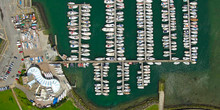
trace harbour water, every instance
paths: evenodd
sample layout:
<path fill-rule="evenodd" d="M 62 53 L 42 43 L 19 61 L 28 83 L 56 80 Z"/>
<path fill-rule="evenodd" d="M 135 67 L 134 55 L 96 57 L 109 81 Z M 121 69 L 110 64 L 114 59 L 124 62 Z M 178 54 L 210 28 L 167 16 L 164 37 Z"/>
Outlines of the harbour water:
<path fill-rule="evenodd" d="M 73 67 L 67 68 L 64 69 L 69 81 L 73 84 L 77 85 L 76 91 L 82 98 L 88 102 L 100 107 L 106 107 L 113 108 L 122 104 L 130 102 L 133 103 L 144 101 L 148 97 L 157 97 L 158 89 L 158 81 L 161 74 L 181 72 L 187 73 L 190 72 L 198 72 L 203 71 L 209 68 L 209 56 L 208 52 L 209 47 L 207 41 L 209 29 L 207 27 L 210 25 L 202 22 L 209 20 L 207 16 L 204 16 L 208 13 L 205 8 L 199 8 L 198 16 L 199 18 L 199 40 L 198 61 L 196 65 L 191 65 L 187 66 L 183 64 L 177 65 L 177 66 L 170 63 L 164 63 L 160 66 L 155 65 L 151 67 L 151 82 L 144 90 L 137 89 L 136 80 L 136 75 L 139 68 L 138 64 L 132 65 L 130 67 L 130 79 L 128 83 L 130 83 L 131 91 L 131 95 L 121 96 L 117 96 L 116 81 L 117 81 L 116 72 L 116 64 L 110 64 L 110 69 L 108 78 L 110 90 L 109 96 L 95 96 L 93 75 L 93 67 L 90 65 L 87 69 L 75 67 L 78 65 L 73 63 Z M 63 54 L 70 55 L 70 51 L 68 33 L 67 25 L 68 19 L 66 15 L 68 9 L 67 4 L 70 0 L 34 0 L 35 2 L 39 2 L 43 7 L 49 23 L 50 25 L 50 33 L 58 36 L 58 49 L 61 55 Z M 105 33 L 101 30 L 105 23 L 105 6 L 103 0 L 90 1 L 92 0 L 76 0 L 72 2 L 79 3 L 88 3 L 92 5 L 91 14 L 91 38 L 89 41 L 91 52 L 90 60 L 98 57 L 104 57 L 106 53 L 105 48 Z M 124 33 L 125 39 L 125 55 L 127 59 L 136 60 L 136 33 L 137 29 L 136 22 L 136 0 L 130 0 L 128 1 L 124 1 L 125 5 L 124 14 L 124 23 L 125 29 Z M 157 59 L 168 59 L 163 57 L 162 37 L 161 18 L 161 9 L 160 0 L 153 0 L 153 11 L 154 33 L 154 40 L 155 44 L 154 49 L 154 57 Z M 177 57 L 182 58 L 183 54 L 183 43 L 182 38 L 183 33 L 182 29 L 183 25 L 182 20 L 182 0 L 175 0 L 176 13 L 177 23 L 177 38 L 178 50 L 176 54 Z M 206 7 L 207 3 L 205 0 L 199 0 L 198 2 L 199 6 Z M 139 101 L 136 100 L 142 97 Z"/>

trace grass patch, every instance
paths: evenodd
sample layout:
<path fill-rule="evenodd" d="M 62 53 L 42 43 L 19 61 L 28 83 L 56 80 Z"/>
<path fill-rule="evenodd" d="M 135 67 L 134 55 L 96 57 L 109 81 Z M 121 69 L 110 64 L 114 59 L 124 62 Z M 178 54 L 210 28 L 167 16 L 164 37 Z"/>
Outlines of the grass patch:
<path fill-rule="evenodd" d="M 7 90 L 5 91 L 1 91 L 0 94 L 0 104 L 1 110 L 19 110 L 19 108 L 17 104 L 15 98 L 14 100 L 13 94 L 11 90 Z"/>
<path fill-rule="evenodd" d="M 23 110 L 38 110 L 38 108 L 34 106 L 32 106 L 32 104 L 27 98 L 25 93 L 19 89 L 18 88 L 14 88 L 14 90 L 17 96 L 19 102 Z"/>
<path fill-rule="evenodd" d="M 44 35 L 49 35 L 50 33 L 51 32 L 47 29 L 43 30 L 43 32 Z"/>
<path fill-rule="evenodd" d="M 56 109 L 57 110 L 80 110 L 74 106 L 73 105 L 71 100 L 66 101 L 62 106 L 61 106 Z"/>
<path fill-rule="evenodd" d="M 17 88 L 14 89 L 14 90 L 17 96 L 19 102 L 23 110 L 80 110 L 78 109 L 73 105 L 71 100 L 64 101 L 64 103 L 59 106 L 56 106 L 54 107 L 41 109 L 36 107 L 37 106 L 32 106 L 32 104 L 27 98 L 25 93 L 19 89 Z"/>
<path fill-rule="evenodd" d="M 159 109 L 158 105 L 153 105 L 149 107 L 144 110 L 158 110 Z"/>
<path fill-rule="evenodd" d="M 160 80 L 159 83 L 159 91 L 164 91 L 165 87 L 164 86 L 165 81 L 164 80 Z"/>

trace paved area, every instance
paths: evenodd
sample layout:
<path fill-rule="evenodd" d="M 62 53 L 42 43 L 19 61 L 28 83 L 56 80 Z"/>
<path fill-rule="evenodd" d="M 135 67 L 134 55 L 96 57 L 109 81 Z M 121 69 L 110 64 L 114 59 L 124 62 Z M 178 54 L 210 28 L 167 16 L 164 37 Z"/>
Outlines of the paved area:
<path fill-rule="evenodd" d="M 11 21 L 11 15 L 13 15 L 14 10 L 16 7 L 16 0 L 1 0 L 0 3 L 0 8 L 2 9 L 2 13 L 0 16 L 3 15 L 3 16 L 4 17 L 0 17 L 0 25 L 4 28 L 6 32 L 8 37 L 9 43 L 7 50 L 5 52 L 2 57 L 3 57 L 1 61 L 0 62 L 0 76 L 5 75 L 6 72 L 8 68 L 8 64 L 9 65 L 12 63 L 10 62 L 14 62 L 14 66 L 13 66 L 11 71 L 7 79 L 7 81 L 4 81 L 0 83 L 0 87 L 10 85 L 15 81 L 15 76 L 18 72 L 19 66 L 20 68 L 21 60 L 21 54 L 18 53 L 17 47 L 16 43 L 19 38 L 19 33 L 15 30 L 13 25 Z M 17 56 L 17 59 L 14 58 L 14 56 Z M 1 19 L 2 18 L 4 19 Z"/>

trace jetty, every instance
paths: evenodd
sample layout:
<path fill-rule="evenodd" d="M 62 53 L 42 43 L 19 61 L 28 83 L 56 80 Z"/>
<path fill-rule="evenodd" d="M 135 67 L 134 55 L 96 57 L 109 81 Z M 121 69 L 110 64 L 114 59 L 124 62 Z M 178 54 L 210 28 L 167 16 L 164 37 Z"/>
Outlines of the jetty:
<path fill-rule="evenodd" d="M 141 63 L 154 62 L 152 63 L 159 62 L 163 63 L 168 62 L 192 62 L 189 60 L 126 60 L 122 61 L 114 60 L 110 61 L 106 60 L 98 61 L 94 60 L 91 60 L 87 61 L 47 61 L 50 63 L 60 63 L 64 64 L 73 63 L 123 63 L 121 62 L 130 63 Z"/>
<path fill-rule="evenodd" d="M 147 38 L 146 27 L 146 1 L 144 0 L 144 6 L 143 4 L 144 9 L 143 7 L 144 13 L 144 50 L 145 56 L 144 54 L 144 59 L 147 60 L 147 55 L 146 57 L 147 53 L 147 43 L 146 36 Z"/>
<path fill-rule="evenodd" d="M 117 17 L 116 12 L 116 8 L 117 10 L 116 5 L 116 0 L 114 0 L 114 59 L 117 60 L 117 24 L 116 15 Z"/>
<path fill-rule="evenodd" d="M 78 24 L 79 22 L 78 28 L 79 26 L 79 32 L 78 30 L 79 34 L 78 37 L 79 35 L 79 47 L 78 56 L 80 62 L 81 60 L 81 36 L 82 38 L 81 30 L 82 32 L 81 27 L 81 23 L 82 25 L 81 20 L 82 15 L 81 12 L 81 5 L 78 5 L 79 9 L 79 20 Z"/>
<path fill-rule="evenodd" d="M 122 73 L 122 93 L 124 93 L 125 83 L 124 84 L 125 79 L 125 75 L 124 62 L 121 63 L 122 67 L 122 71 L 121 69 Z"/>
<path fill-rule="evenodd" d="M 191 21 L 190 14 L 190 2 L 191 1 L 187 0 L 188 14 L 188 18 L 189 32 L 189 52 L 190 54 L 189 58 L 190 56 L 190 61 L 192 61 L 192 52 L 191 39 L 191 28 L 190 30 L 191 26 L 190 19 Z"/>
<path fill-rule="evenodd" d="M 171 18 L 170 13 L 170 0 L 167 0 L 168 4 L 168 22 L 169 28 L 168 26 L 169 34 L 169 59 L 172 60 L 172 56 L 171 43 L 171 28 L 170 30 L 171 26 L 171 21 L 170 16 Z"/>
<path fill-rule="evenodd" d="M 101 63 L 101 69 L 100 67 L 101 71 L 101 81 L 100 79 L 101 83 L 101 94 L 103 94 L 103 63 Z"/>

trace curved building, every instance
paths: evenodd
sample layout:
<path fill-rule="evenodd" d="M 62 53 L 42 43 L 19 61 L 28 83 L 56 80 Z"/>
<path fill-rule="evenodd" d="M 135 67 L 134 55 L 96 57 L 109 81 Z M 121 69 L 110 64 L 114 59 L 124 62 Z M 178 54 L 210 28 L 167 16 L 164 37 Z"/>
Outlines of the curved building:
<path fill-rule="evenodd" d="M 42 75 L 40 69 L 36 67 L 30 67 L 27 72 L 27 75 L 33 75 L 36 81 L 40 84 L 45 87 L 51 87 L 54 93 L 58 92 L 60 88 L 60 82 L 56 79 L 45 79 Z"/>

